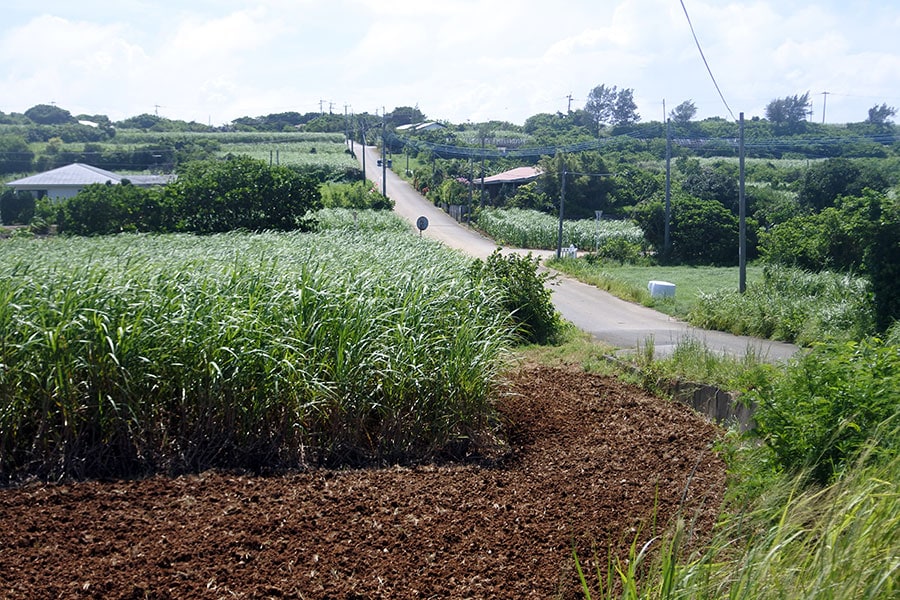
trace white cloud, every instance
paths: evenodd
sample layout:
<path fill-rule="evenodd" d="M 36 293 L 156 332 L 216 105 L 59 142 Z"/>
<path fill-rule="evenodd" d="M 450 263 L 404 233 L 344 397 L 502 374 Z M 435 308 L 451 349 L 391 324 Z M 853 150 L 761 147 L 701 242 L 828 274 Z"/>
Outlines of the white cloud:
<path fill-rule="evenodd" d="M 428 116 L 456 121 L 498 119 L 520 122 L 535 113 L 565 110 L 571 92 L 575 109 L 583 106 L 588 92 L 600 83 L 633 89 L 644 120 L 661 118 L 663 97 L 669 106 L 690 98 L 699 106 L 701 116 L 728 116 L 693 42 L 680 2 L 669 0 L 575 0 L 557 6 L 536 0 L 446 0 L 442 2 L 363 0 L 258 0 L 251 4 L 237 0 L 199 1 L 187 5 L 166 0 L 122 3 L 114 12 L 104 3 L 87 1 L 76 4 L 51 1 L 32 8 L 18 4 L 0 26 L 0 111 L 20 111 L 38 103 L 53 101 L 74 112 L 104 113 L 120 118 L 154 110 L 171 117 L 224 123 L 240 116 L 292 110 L 317 111 L 320 99 L 360 111 L 418 104 Z M 808 91 L 819 105 L 828 90 L 829 120 L 861 120 L 874 103 L 900 106 L 900 51 L 895 46 L 900 7 L 872 3 L 800 0 L 684 0 L 711 68 L 732 110 L 760 116 L 769 100 Z"/>

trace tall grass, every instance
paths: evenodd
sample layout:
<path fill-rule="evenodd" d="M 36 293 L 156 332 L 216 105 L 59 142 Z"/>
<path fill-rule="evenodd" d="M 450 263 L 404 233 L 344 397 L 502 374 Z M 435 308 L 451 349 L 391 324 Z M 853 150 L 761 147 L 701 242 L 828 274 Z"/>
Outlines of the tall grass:
<path fill-rule="evenodd" d="M 704 550 L 691 552 L 682 547 L 679 529 L 684 523 L 676 524 L 668 537 L 656 541 L 657 553 L 633 553 L 616 573 L 621 594 L 615 594 L 605 573 L 581 574 L 586 597 L 615 598 L 640 599 L 673 599 L 722 598 L 756 600 L 791 598 L 797 600 L 829 598 L 838 599 L 890 599 L 898 597 L 900 564 L 900 456 L 887 462 L 851 470 L 846 477 L 824 488 L 801 487 L 802 476 L 781 476 L 753 506 L 724 520 Z"/>
<path fill-rule="evenodd" d="M 502 244 L 507 244 L 522 248 L 537 249 L 556 249 L 558 241 L 558 218 L 538 211 L 517 209 L 487 209 L 478 214 L 478 226 L 487 234 Z M 632 222 L 586 219 L 573 221 L 563 221 L 563 246 L 575 245 L 578 249 L 594 249 L 611 240 L 622 240 L 634 244 L 640 244 L 644 238 L 640 228 Z"/>
<path fill-rule="evenodd" d="M 746 293 L 740 294 L 733 290 L 702 294 L 688 317 L 691 323 L 700 327 L 728 331 L 738 334 L 777 339 L 807 345 L 817 341 L 859 339 L 874 331 L 874 312 L 868 282 L 865 278 L 829 272 L 811 273 L 798 269 L 774 266 L 767 266 L 764 271 L 762 279 L 748 285 Z"/>
<path fill-rule="evenodd" d="M 310 141 L 291 141 L 279 142 L 251 141 L 242 143 L 230 142 L 223 142 L 219 151 L 220 156 L 231 154 L 249 156 L 254 159 L 268 161 L 282 165 L 323 165 L 332 170 L 348 170 L 359 169 L 359 164 L 356 159 L 347 152 L 347 147 L 342 140 L 336 141 L 328 139 Z"/>
<path fill-rule="evenodd" d="M 750 265 L 747 270 L 748 282 L 746 292 L 742 295 L 738 290 L 738 269 L 733 267 L 689 266 L 635 266 L 580 258 L 548 261 L 548 265 L 627 300 L 639 303 L 688 321 L 697 327 L 731 332 L 735 334 L 775 339 L 806 345 L 819 341 L 859 339 L 874 331 L 874 312 L 868 281 L 863 277 L 827 272 L 814 273 L 786 267 Z M 662 279 L 676 284 L 675 298 L 651 298 L 647 288 L 648 281 Z"/>
<path fill-rule="evenodd" d="M 316 229 L 320 231 L 337 230 L 380 232 L 409 233 L 413 229 L 407 221 L 392 211 L 378 210 L 364 210 L 345 208 L 322 208 L 311 215 L 312 220 L 316 222 Z"/>
<path fill-rule="evenodd" d="M 491 290 L 471 284 L 464 274 L 468 264 L 461 256 L 412 235 L 348 230 L 315 234 L 228 234 L 208 237 L 127 235 L 90 239 L 6 240 L 0 251 L 0 478 L 81 476 L 231 466 L 255 469 L 375 460 L 408 460 L 455 448 L 484 431 L 491 412 L 489 398 L 510 332 Z"/>
<path fill-rule="evenodd" d="M 610 556 L 596 561 L 602 568 L 593 573 L 583 571 L 581 557 L 573 554 L 584 597 L 647 599 L 669 598 L 802 599 L 832 598 L 885 599 L 897 597 L 900 562 L 900 399 L 896 392 L 898 366 L 897 327 L 885 342 L 877 339 L 820 346 L 777 372 L 769 368 L 762 378 L 741 376 L 740 390 L 754 389 L 760 421 L 756 435 L 731 432 L 720 446 L 729 463 L 729 493 L 719 523 L 708 539 L 692 540 L 691 515 L 681 515 L 668 532 L 640 548 L 634 545 L 627 557 Z M 734 370 L 756 371 L 736 364 Z"/>

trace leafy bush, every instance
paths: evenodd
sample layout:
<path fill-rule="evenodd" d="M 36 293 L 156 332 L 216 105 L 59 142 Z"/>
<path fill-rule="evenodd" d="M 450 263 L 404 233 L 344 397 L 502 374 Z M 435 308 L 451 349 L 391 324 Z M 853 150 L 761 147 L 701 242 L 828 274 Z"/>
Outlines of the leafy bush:
<path fill-rule="evenodd" d="M 394 205 L 393 200 L 384 196 L 371 182 L 358 181 L 351 183 L 329 183 L 320 187 L 322 198 L 322 205 L 327 208 L 390 210 Z"/>
<path fill-rule="evenodd" d="M 877 442 L 873 452 L 876 457 L 895 456 L 900 447 L 896 424 L 882 431 L 883 423 L 892 418 L 896 421 L 900 407 L 900 347 L 883 343 L 876 339 L 869 338 L 863 341 L 818 345 L 809 353 L 801 357 L 770 390 L 756 392 L 751 396 L 759 405 L 755 416 L 759 433 L 775 453 L 783 467 L 790 470 L 810 468 L 814 480 L 826 483 L 841 474 L 866 443 Z"/>
<path fill-rule="evenodd" d="M 204 161 L 189 163 L 175 182 L 168 185 L 163 195 L 175 206 L 179 219 L 176 230 L 200 233 L 214 233 L 240 229 L 253 231 L 270 230 L 293 230 L 307 226 L 304 218 L 308 212 L 321 207 L 321 198 L 316 180 L 299 175 L 287 167 L 267 165 L 264 161 L 239 156 L 223 161 Z"/>
<path fill-rule="evenodd" d="M 469 272 L 470 277 L 474 282 L 490 284 L 500 293 L 502 306 L 511 313 L 518 336 L 524 342 L 540 344 L 553 343 L 562 331 L 562 321 L 551 301 L 551 291 L 544 286 L 550 275 L 538 271 L 539 259 L 534 257 L 530 253 L 526 256 L 515 254 L 503 255 L 498 248 L 484 261 L 477 259 L 472 263 Z"/>
<path fill-rule="evenodd" d="M 874 297 L 876 324 L 879 331 L 885 331 L 895 323 L 900 322 L 900 204 L 894 202 L 892 213 L 887 212 L 874 225 L 867 258 L 867 267 Z"/>
<path fill-rule="evenodd" d="M 159 190 L 140 188 L 132 185 L 126 180 L 119 184 L 93 184 L 85 187 L 79 193 L 63 202 L 59 207 L 57 216 L 59 232 L 76 235 L 104 235 L 130 231 L 166 231 L 173 226 L 171 215 L 164 214 Z"/>
<path fill-rule="evenodd" d="M 672 200 L 672 212 L 671 237 L 673 258 L 688 263 L 726 265 L 738 263 L 738 218 L 717 200 L 703 200 L 687 196 L 678 196 Z"/>
<path fill-rule="evenodd" d="M 0 223 L 9 225 L 18 224 L 28 224 L 35 214 L 35 200 L 30 192 L 17 191 L 10 188 L 0 194 Z"/>

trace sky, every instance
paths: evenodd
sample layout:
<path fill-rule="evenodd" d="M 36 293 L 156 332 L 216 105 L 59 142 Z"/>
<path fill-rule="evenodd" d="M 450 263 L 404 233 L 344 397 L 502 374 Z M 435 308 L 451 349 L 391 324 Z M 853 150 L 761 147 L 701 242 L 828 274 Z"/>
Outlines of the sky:
<path fill-rule="evenodd" d="M 75 114 L 105 114 L 115 121 L 144 113 L 220 126 L 236 119 L 289 111 L 380 114 L 400 106 L 416 106 L 430 119 L 459 123 L 495 120 L 521 124 L 531 115 L 583 108 L 592 89 L 600 84 L 633 90 L 641 121 L 659 121 L 675 106 L 690 99 L 698 109 L 696 118 L 764 117 L 766 105 L 773 99 L 808 93 L 812 103 L 811 121 L 833 123 L 865 121 L 869 108 L 883 104 L 900 108 L 900 2 L 885 0 L 262 0 L 154 0 L 150 1 L 46 0 L 39 2 L 12 1 L 0 8 L 0 112 L 22 112 L 37 104 L 54 104 Z M 712 74 L 711 78 L 690 28 L 688 16 Z"/>

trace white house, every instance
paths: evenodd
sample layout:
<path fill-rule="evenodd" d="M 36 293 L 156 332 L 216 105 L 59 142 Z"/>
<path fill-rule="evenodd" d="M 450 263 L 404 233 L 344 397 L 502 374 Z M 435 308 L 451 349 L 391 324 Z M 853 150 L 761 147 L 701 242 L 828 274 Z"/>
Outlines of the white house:
<path fill-rule="evenodd" d="M 80 163 L 74 163 L 69 165 L 7 183 L 6 185 L 18 191 L 30 191 L 39 198 L 46 196 L 51 199 L 62 199 L 74 196 L 84 187 L 91 184 L 119 184 L 126 179 L 138 187 L 148 187 L 167 184 L 174 179 L 175 175 L 122 175 L 96 167 Z"/>

